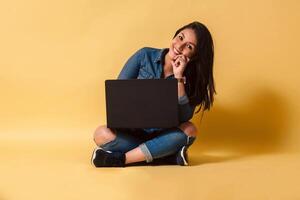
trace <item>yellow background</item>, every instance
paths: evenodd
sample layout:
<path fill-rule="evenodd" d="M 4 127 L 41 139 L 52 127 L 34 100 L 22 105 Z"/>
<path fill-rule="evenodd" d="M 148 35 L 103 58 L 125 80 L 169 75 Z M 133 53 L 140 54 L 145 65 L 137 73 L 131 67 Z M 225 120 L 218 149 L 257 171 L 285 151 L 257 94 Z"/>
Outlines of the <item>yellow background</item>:
<path fill-rule="evenodd" d="M 300 145 L 299 68 L 300 26 L 300 3 L 296 0 L 239 1 L 235 0 L 142 1 L 50 0 L 14 0 L 0 2 L 0 89 L 1 93 L 0 108 L 0 200 L 21 199 L 82 199 L 93 198 L 122 199 L 184 199 L 300 199 L 300 195 L 296 187 L 300 185 L 300 164 L 299 159 Z M 92 139 L 93 132 L 98 125 L 106 123 L 104 84 L 104 80 L 116 78 L 127 59 L 138 49 L 145 46 L 161 48 L 168 47 L 176 30 L 182 26 L 193 21 L 200 21 L 207 25 L 213 36 L 215 44 L 215 60 L 214 71 L 217 94 L 213 109 L 205 114 L 201 123 L 199 113 L 192 120 L 199 129 L 198 139 L 191 149 L 191 167 L 168 166 L 156 167 L 133 167 L 122 169 L 97 169 L 92 167 L 89 162 L 94 145 Z"/>

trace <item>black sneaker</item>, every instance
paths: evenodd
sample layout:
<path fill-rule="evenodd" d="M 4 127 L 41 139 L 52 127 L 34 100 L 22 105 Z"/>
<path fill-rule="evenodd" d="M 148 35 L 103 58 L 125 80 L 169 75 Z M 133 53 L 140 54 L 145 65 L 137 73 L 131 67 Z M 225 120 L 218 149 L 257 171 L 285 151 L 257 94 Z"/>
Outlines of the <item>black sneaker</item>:
<path fill-rule="evenodd" d="M 177 153 L 167 156 L 161 158 L 155 159 L 149 164 L 153 165 L 176 165 L 187 166 L 188 164 L 188 154 L 187 152 L 188 146 L 183 146 Z"/>
<path fill-rule="evenodd" d="M 124 153 L 116 152 L 106 151 L 99 147 L 96 147 L 93 152 L 91 159 L 91 163 L 96 167 L 124 167 L 125 165 L 125 155 Z"/>

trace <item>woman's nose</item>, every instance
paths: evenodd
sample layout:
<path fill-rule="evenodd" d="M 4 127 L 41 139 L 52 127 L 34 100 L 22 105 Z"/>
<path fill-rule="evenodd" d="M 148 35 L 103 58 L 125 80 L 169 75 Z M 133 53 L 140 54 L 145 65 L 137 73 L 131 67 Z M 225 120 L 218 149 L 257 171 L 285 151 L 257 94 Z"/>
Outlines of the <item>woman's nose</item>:
<path fill-rule="evenodd" d="M 182 52 L 184 45 L 184 43 L 179 43 L 178 45 L 178 49 L 181 53 Z"/>

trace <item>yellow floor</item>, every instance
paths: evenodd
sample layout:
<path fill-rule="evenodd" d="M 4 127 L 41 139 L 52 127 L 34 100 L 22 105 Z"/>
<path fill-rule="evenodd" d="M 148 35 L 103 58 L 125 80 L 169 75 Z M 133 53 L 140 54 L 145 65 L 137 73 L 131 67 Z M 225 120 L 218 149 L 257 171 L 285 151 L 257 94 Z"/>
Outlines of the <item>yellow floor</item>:
<path fill-rule="evenodd" d="M 208 154 L 203 152 L 198 152 L 197 147 L 191 147 L 190 154 L 191 166 L 187 167 L 175 166 L 150 166 L 119 168 L 94 168 L 90 163 L 90 158 L 94 145 L 89 139 L 68 141 L 64 140 L 55 140 L 29 139 L 25 140 L 7 139 L 1 141 L 0 152 L 1 163 L 0 168 L 0 200 L 25 200 L 41 199 L 45 200 L 70 199 L 129 199 L 173 199 L 206 199 L 267 200 L 300 200 L 300 162 L 298 154 L 272 154 L 248 155 L 236 157 L 228 157 L 215 154 Z"/>

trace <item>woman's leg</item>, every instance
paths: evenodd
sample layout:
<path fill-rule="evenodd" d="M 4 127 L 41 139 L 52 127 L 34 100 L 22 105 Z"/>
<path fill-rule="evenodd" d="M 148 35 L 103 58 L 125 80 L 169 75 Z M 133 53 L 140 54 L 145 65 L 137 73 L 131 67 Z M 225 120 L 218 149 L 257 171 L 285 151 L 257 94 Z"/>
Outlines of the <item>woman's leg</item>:
<path fill-rule="evenodd" d="M 112 129 L 108 128 L 104 125 L 97 128 L 94 135 L 94 140 L 97 146 L 102 148 L 102 149 L 106 151 L 117 152 L 125 153 L 139 146 L 144 140 L 136 136 L 138 134 L 129 129 Z"/>
<path fill-rule="evenodd" d="M 151 162 L 153 159 L 165 157 L 173 154 L 177 152 L 182 147 L 191 145 L 196 137 L 195 138 L 196 134 L 191 134 L 195 130 L 188 128 L 192 125 L 190 122 L 186 122 L 188 126 L 187 127 L 188 129 L 181 124 L 178 128 L 166 129 L 162 130 L 157 137 L 153 134 L 150 134 L 153 138 L 142 143 L 144 139 L 138 139 L 131 134 L 125 136 L 126 132 L 119 134 L 114 134 L 117 135 L 115 139 L 108 142 L 104 144 L 98 145 L 105 150 L 110 151 L 116 151 L 121 152 L 125 154 L 123 159 L 126 164 L 138 162 L 146 160 L 147 162 Z M 103 166 L 101 163 L 99 166 Z M 111 129 L 110 131 L 114 133 Z M 96 143 L 97 139 L 95 138 Z"/>
<path fill-rule="evenodd" d="M 146 157 L 144 153 L 141 149 L 142 148 L 137 147 L 129 151 L 125 154 L 125 164 L 135 163 L 137 162 L 141 162 L 146 160 Z"/>
<path fill-rule="evenodd" d="M 138 163 L 136 162 L 144 161 L 145 157 L 143 153 L 138 151 L 138 149 L 132 152 L 130 150 L 134 149 L 146 140 L 143 136 L 144 132 L 140 129 L 110 129 L 105 126 L 101 126 L 96 129 L 94 136 L 94 140 L 98 147 L 94 151 L 91 158 L 92 164 L 98 167 L 122 166 L 128 163 L 135 163 L 126 166 L 134 165 L 138 165 L 145 164 L 145 162 Z M 126 157 L 125 153 L 129 151 L 130 157 L 127 159 L 130 161 L 126 161 Z"/>
<path fill-rule="evenodd" d="M 183 146 L 187 146 L 191 145 L 194 141 L 195 137 L 193 136 L 189 136 L 179 128 L 175 127 L 177 128 L 166 129 L 159 133 L 159 135 L 141 144 L 136 148 L 133 149 L 126 153 L 126 164 L 130 163 L 142 161 L 146 160 L 147 163 L 152 162 L 153 159 L 161 158 L 166 156 L 171 155 L 179 151 Z"/>

